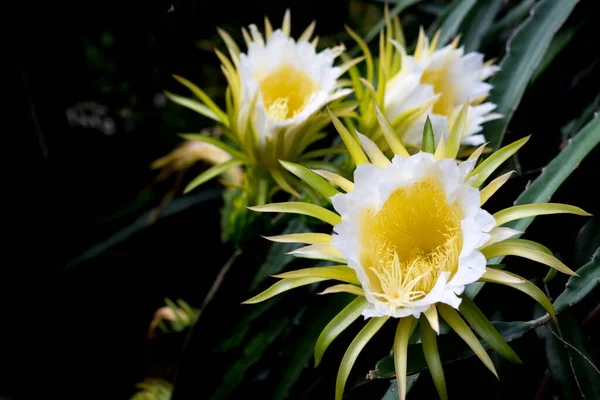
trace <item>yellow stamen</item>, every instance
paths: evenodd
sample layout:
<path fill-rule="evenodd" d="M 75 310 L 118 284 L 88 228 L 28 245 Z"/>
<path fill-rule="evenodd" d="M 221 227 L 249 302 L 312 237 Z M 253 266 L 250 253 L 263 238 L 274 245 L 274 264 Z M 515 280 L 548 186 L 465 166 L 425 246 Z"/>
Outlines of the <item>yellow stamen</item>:
<path fill-rule="evenodd" d="M 405 188 L 398 188 L 388 199 L 379 212 L 375 213 L 370 210 L 363 212 L 361 228 L 361 263 L 365 268 L 373 295 L 381 301 L 388 304 L 391 310 L 408 306 L 413 302 L 426 296 L 433 288 L 441 272 L 449 272 L 451 278 L 458 268 L 458 258 L 462 244 L 461 217 L 457 208 L 447 203 L 444 190 L 438 182 L 429 178 Z"/>
<path fill-rule="evenodd" d="M 259 86 L 268 115 L 279 122 L 295 116 L 304 110 L 311 97 L 311 95 L 319 90 L 319 86 L 306 72 L 296 69 L 290 65 L 283 65 L 266 76 L 259 80 Z"/>
<path fill-rule="evenodd" d="M 446 62 L 438 70 L 426 69 L 423 74 L 420 83 L 432 85 L 435 93 L 441 95 L 433 107 L 433 113 L 443 115 L 447 117 L 451 117 L 453 113 L 456 102 L 456 95 L 454 92 L 454 82 L 450 75 L 448 68 L 451 64 L 451 60 L 448 58 L 452 56 L 452 53 L 448 53 Z"/>

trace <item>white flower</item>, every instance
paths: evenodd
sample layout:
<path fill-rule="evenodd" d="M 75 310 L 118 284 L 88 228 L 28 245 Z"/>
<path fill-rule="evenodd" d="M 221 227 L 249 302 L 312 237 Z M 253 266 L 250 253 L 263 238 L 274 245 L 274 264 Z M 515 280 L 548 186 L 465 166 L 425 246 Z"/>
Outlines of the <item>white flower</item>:
<path fill-rule="evenodd" d="M 484 81 L 500 69 L 483 61 L 483 54 L 475 52 L 464 54 L 464 48 L 456 48 L 457 42 L 436 50 L 434 40 L 430 46 L 426 37 L 422 33 L 414 56 L 408 56 L 399 44 L 394 44 L 402 56 L 402 67 L 399 73 L 387 82 L 384 103 L 386 116 L 392 121 L 403 112 L 415 107 L 423 106 L 431 102 L 426 114 L 410 127 L 403 137 L 404 142 L 417 146 L 421 143 L 424 124 L 428 113 L 432 122 L 437 142 L 442 134 L 448 136 L 448 131 L 462 106 L 469 100 L 467 128 L 464 132 L 462 144 L 479 145 L 484 142 L 483 134 L 478 134 L 482 129 L 482 124 L 490 120 L 500 118 L 500 114 L 490 113 L 497 106 L 491 102 L 481 103 L 489 94 L 492 86 Z"/>
<path fill-rule="evenodd" d="M 332 200 L 335 210 L 342 216 L 342 222 L 335 226 L 332 243 L 348 261 L 348 265 L 355 270 L 369 304 L 363 312 L 364 317 L 389 316 L 397 318 L 412 315 L 416 317 L 436 303 L 445 303 L 457 309 L 461 301 L 459 297 L 466 285 L 478 280 L 486 272 L 486 258 L 477 249 L 488 241 L 495 222 L 494 218 L 480 207 L 480 193 L 465 180 L 475 163 L 470 160 L 457 165 L 454 159 L 437 159 L 431 154 L 420 152 L 408 158 L 395 156 L 387 167 L 378 167 L 372 164 L 360 164 L 355 171 L 354 189 L 348 193 L 335 195 Z"/>
<path fill-rule="evenodd" d="M 335 58 L 343 51 L 343 47 L 327 49 L 317 53 L 313 45 L 306 40 L 296 41 L 279 29 L 273 32 L 265 42 L 255 25 L 250 26 L 253 39 L 249 44 L 247 54 L 240 54 L 240 77 L 242 92 L 239 123 L 245 123 L 250 116 L 258 135 L 259 144 L 265 145 L 267 138 L 274 138 L 280 129 L 298 126 L 332 100 L 348 94 L 350 90 L 336 90 L 337 79 L 343 71 L 340 67 L 333 66 Z M 237 127 L 242 132 L 244 127 Z M 255 107 L 251 109 L 254 101 Z"/>

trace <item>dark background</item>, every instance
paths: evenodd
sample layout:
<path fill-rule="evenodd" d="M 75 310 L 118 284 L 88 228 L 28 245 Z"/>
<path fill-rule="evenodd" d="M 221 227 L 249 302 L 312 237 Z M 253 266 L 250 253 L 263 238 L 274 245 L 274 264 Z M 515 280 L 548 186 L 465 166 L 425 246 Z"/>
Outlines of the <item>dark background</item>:
<path fill-rule="evenodd" d="M 196 204 L 184 212 L 162 219 L 97 259 L 65 270 L 65 266 L 86 249 L 135 222 L 156 207 L 173 185 L 172 180 L 151 186 L 156 174 L 148 164 L 171 150 L 179 141 L 175 133 L 196 131 L 209 124 L 203 117 L 166 102 L 162 90 L 185 94 L 171 76 L 172 72 L 184 76 L 215 95 L 224 82 L 211 46 L 218 43 L 215 27 L 219 25 L 239 39 L 239 28 L 255 22 L 261 27 L 264 14 L 278 27 L 286 7 L 292 8 L 292 34 L 297 35 L 315 18 L 319 35 L 345 41 L 344 22 L 354 27 L 347 1 L 300 1 L 224 2 L 197 1 L 19 3 L 18 70 L 17 114 L 5 116 L 19 127 L 6 133 L 19 141 L 11 151 L 19 160 L 9 173 L 17 172 L 17 188 L 5 188 L 16 206 L 8 213 L 17 218 L 4 264 L 12 278 L 4 282 L 8 312 L 3 323 L 2 363 L 6 370 L 0 379 L 0 393 L 11 399 L 31 399 L 40 393 L 61 398 L 130 398 L 135 384 L 146 376 L 154 354 L 145 340 L 149 322 L 165 296 L 180 297 L 198 305 L 220 266 L 234 248 L 220 243 L 218 207 L 221 203 L 216 182 L 206 186 L 205 192 L 189 194 Z M 560 127 L 580 114 L 598 93 L 599 54 L 591 39 L 597 36 L 597 27 L 584 17 L 590 13 L 592 1 L 581 1 L 568 23 L 583 23 L 575 38 L 543 76 L 529 88 L 509 128 L 506 142 L 534 133 L 519 159 L 523 173 L 504 188 L 505 198 L 488 205 L 491 210 L 507 205 L 558 151 L 561 145 Z M 595 149 L 554 196 L 553 201 L 573 204 L 598 213 L 599 151 Z M 567 261 L 573 259 L 574 237 L 585 221 L 573 216 L 553 216 L 532 225 L 526 238 L 540 240 Z M 198 344 L 220 335 L 211 329 L 192 334 L 189 354 L 183 359 L 188 372 L 181 375 L 180 399 L 201 379 L 208 382 L 221 376 L 219 360 L 210 358 L 210 351 Z M 305 373 L 300 384 L 306 396 L 331 396 L 337 364 L 352 336 L 351 331 L 337 340 L 320 371 Z M 540 372 L 531 365 L 510 370 L 510 378 L 528 383 L 522 398 L 533 398 Z M 240 318 L 244 311 L 234 308 L 235 298 L 207 311 L 207 327 L 211 322 Z M 354 368 L 355 381 L 387 352 L 388 339 L 383 342 Z M 448 382 L 462 370 L 479 371 L 474 379 L 496 385 L 471 359 L 447 371 Z M 504 318 L 529 319 L 519 314 L 519 296 Z M 501 55 L 503 44 L 490 45 L 490 55 Z M 167 348 L 176 354 L 184 338 Z M 424 25 L 435 17 L 425 12 L 421 11 Z M 532 349 L 531 362 L 543 363 Z M 379 382 L 377 391 L 385 390 L 388 382 Z M 414 36 L 415 29 L 409 23 L 407 36 Z M 252 386 L 260 394 L 269 390 Z M 527 349 L 527 339 L 518 347 Z M 461 390 L 450 385 L 450 393 Z M 292 398 L 303 398 L 298 390 Z M 493 301 L 490 294 L 481 301 Z"/>

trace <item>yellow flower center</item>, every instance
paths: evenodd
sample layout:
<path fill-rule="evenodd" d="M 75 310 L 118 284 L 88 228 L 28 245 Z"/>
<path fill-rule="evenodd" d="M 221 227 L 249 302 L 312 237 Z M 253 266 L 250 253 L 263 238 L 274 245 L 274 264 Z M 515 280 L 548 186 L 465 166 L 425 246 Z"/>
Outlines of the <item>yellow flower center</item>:
<path fill-rule="evenodd" d="M 363 213 L 361 223 L 361 242 L 360 261 L 367 274 L 372 292 L 379 300 L 388 303 L 391 310 L 407 306 L 414 301 L 421 299 L 430 292 L 442 272 L 450 272 L 450 278 L 456 272 L 462 243 L 461 216 L 456 207 L 447 203 L 444 191 L 438 182 L 431 179 L 425 179 L 409 187 L 396 189 L 385 203 L 378 213 L 368 210 Z"/>
<path fill-rule="evenodd" d="M 289 65 L 283 65 L 265 77 L 259 80 L 259 87 L 267 113 L 271 117 L 279 122 L 295 116 L 305 108 L 312 94 L 318 91 L 320 87 L 308 74 Z"/>
<path fill-rule="evenodd" d="M 448 61 L 441 68 L 436 70 L 430 69 L 426 69 L 423 74 L 420 83 L 432 85 L 435 93 L 441 95 L 437 102 L 433 105 L 433 113 L 445 116 L 449 118 L 452 116 L 456 100 L 456 96 L 453 83 L 449 73 L 450 62 Z"/>

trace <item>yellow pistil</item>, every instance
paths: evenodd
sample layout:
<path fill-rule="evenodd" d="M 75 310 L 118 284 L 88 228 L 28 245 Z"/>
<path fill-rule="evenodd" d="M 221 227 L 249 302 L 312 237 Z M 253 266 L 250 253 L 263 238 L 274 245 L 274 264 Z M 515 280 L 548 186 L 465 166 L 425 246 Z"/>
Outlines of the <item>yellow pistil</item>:
<path fill-rule="evenodd" d="M 433 113 L 445 116 L 449 118 L 452 116 L 455 107 L 456 97 L 452 80 L 449 75 L 448 68 L 451 62 L 446 62 L 441 68 L 436 70 L 430 69 L 426 69 L 423 74 L 420 83 L 432 85 L 435 93 L 441 95 L 437 102 L 433 105 Z"/>
<path fill-rule="evenodd" d="M 363 213 L 361 228 L 361 262 L 367 274 L 373 294 L 381 301 L 389 304 L 391 310 L 407 306 L 411 303 L 424 297 L 431 291 L 442 272 L 449 272 L 452 278 L 458 267 L 458 259 L 462 245 L 461 217 L 456 207 L 447 203 L 444 191 L 438 182 L 431 179 L 426 179 L 408 187 L 397 189 L 389 198 L 378 213 L 367 211 Z"/>
<path fill-rule="evenodd" d="M 259 80 L 259 85 L 265 107 L 269 116 L 279 122 L 292 117 L 300 113 L 306 106 L 310 99 L 311 95 L 319 90 L 319 86 L 306 72 L 296 69 L 290 65 L 283 65 L 270 73 L 265 77 Z"/>

